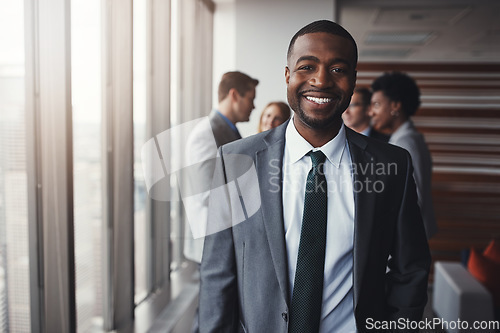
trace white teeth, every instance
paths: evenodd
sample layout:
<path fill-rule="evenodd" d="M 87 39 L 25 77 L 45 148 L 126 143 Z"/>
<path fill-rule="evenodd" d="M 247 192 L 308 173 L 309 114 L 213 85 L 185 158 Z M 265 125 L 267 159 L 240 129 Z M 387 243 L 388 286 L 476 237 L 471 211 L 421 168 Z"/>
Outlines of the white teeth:
<path fill-rule="evenodd" d="M 319 104 L 323 104 L 331 102 L 333 100 L 330 98 L 315 98 L 317 97 L 306 96 L 306 100 L 307 99 L 315 103 Z"/>

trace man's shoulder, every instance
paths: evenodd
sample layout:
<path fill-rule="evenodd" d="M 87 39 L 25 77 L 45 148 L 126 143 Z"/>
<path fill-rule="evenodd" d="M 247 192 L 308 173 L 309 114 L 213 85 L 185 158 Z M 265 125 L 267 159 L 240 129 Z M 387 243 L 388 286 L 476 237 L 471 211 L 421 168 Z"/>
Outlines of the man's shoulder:
<path fill-rule="evenodd" d="M 255 153 L 260 150 L 265 149 L 266 145 L 266 137 L 270 134 L 267 132 L 263 132 L 261 133 L 255 134 L 245 138 L 225 144 L 222 147 L 224 153 L 231 153 L 235 154 L 236 153 L 250 155 Z"/>
<path fill-rule="evenodd" d="M 231 131 L 231 129 L 229 125 L 223 118 L 219 112 L 212 110 L 208 117 L 209 119 L 210 124 L 213 131 L 225 131 L 223 130 Z"/>
<path fill-rule="evenodd" d="M 377 131 L 373 128 L 370 130 L 369 137 L 377 139 L 384 142 L 388 142 L 390 137 L 390 136 Z"/>
<path fill-rule="evenodd" d="M 364 150 L 375 157 L 380 157 L 389 159 L 399 157 L 403 157 L 407 154 L 406 150 L 400 147 L 388 143 L 375 138 L 366 136 L 358 133 L 346 127 L 347 138 L 351 148 L 354 146 L 357 146 Z"/>
<path fill-rule="evenodd" d="M 407 150 L 411 153 L 414 152 L 416 153 L 417 151 L 421 153 L 428 151 L 427 145 L 424 136 L 414 128 L 413 129 L 407 130 L 404 135 L 399 136 L 397 139 L 392 142 L 395 145 L 403 148 Z"/>
<path fill-rule="evenodd" d="M 286 128 L 289 122 L 290 121 L 286 121 L 286 122 L 273 129 L 263 132 L 252 135 L 230 143 L 228 143 L 222 146 L 223 153 L 244 154 L 252 156 L 256 153 L 260 151 L 268 148 L 276 144 L 280 144 L 284 145 L 285 136 Z"/>
<path fill-rule="evenodd" d="M 201 118 L 197 120 L 194 126 L 190 129 L 187 139 L 188 145 L 199 144 L 203 146 L 211 143 L 210 138 L 213 138 L 213 133 L 210 121 L 207 117 Z"/>

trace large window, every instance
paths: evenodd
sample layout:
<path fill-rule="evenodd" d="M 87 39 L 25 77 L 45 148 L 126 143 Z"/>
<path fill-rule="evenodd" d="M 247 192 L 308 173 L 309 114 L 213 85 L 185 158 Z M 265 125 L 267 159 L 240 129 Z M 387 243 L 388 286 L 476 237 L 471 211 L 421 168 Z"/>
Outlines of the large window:
<path fill-rule="evenodd" d="M 102 329 L 103 305 L 102 285 L 103 249 L 102 187 L 102 119 L 101 76 L 101 5 L 100 0 L 71 0 L 71 42 L 73 134 L 74 217 L 76 292 L 77 330 L 82 333 Z"/>
<path fill-rule="evenodd" d="M 0 332 L 30 332 L 29 264 L 28 249 L 28 211 L 27 188 L 25 100 L 24 23 L 24 10 L 23 1 L 8 0 L 0 2 Z"/>
<path fill-rule="evenodd" d="M 199 88 L 212 79 L 207 76 L 212 59 L 207 55 L 185 75 L 179 72 L 174 80 L 171 76 L 171 2 L 167 0 L 2 0 L 0 4 L 0 332 L 64 332 L 147 331 L 155 318 L 172 298 L 170 279 L 171 267 L 183 272 L 181 206 L 170 202 L 168 181 L 166 199 L 154 200 L 148 195 L 141 152 L 145 143 L 171 128 L 170 91 L 178 96 L 173 119 L 176 125 L 210 108 L 210 86 L 202 93 Z M 205 2 L 190 0 L 175 15 L 179 15 L 175 37 L 177 45 L 175 65 L 192 66 L 195 54 L 181 61 L 191 49 L 198 55 L 211 50 L 202 40 L 190 38 L 203 30 L 203 41 L 211 40 L 210 15 L 199 14 Z M 186 119 L 181 114 L 192 105 L 193 95 L 200 101 Z M 175 155 L 180 156 L 181 142 L 171 141 Z M 165 164 L 172 163 L 172 155 L 162 155 Z M 176 266 L 172 264 L 172 248 L 176 249 Z"/>

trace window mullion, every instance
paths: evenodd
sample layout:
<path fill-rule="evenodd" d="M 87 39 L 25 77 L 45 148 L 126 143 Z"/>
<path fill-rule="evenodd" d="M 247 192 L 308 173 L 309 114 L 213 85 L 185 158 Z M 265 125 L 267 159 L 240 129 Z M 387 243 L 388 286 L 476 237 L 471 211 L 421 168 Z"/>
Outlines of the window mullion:
<path fill-rule="evenodd" d="M 148 137 L 153 137 L 170 128 L 170 29 L 170 1 L 160 0 L 148 0 L 148 11 L 150 26 L 148 30 L 148 55 L 147 59 L 148 73 L 147 87 L 149 103 L 147 112 L 148 120 Z M 148 200 L 150 205 L 152 247 L 152 275 L 150 281 L 153 290 L 169 287 L 169 260 L 170 206 L 170 202 L 154 201 L 150 196 Z"/>
<path fill-rule="evenodd" d="M 72 135 L 70 40 L 70 0 L 51 0 L 43 1 L 25 0 L 26 24 L 26 109 L 28 129 L 28 178 L 30 245 L 30 257 L 32 332 L 66 332 L 75 331 L 76 323 L 74 265 Z"/>
<path fill-rule="evenodd" d="M 104 326 L 106 330 L 122 329 L 131 325 L 134 317 L 134 229 L 133 225 L 134 207 L 133 159 L 132 70 L 132 0 L 104 0 L 103 5 L 103 71 L 103 152 L 103 174 L 104 194 L 103 215 L 106 221 L 104 225 L 105 244 L 104 263 Z"/>

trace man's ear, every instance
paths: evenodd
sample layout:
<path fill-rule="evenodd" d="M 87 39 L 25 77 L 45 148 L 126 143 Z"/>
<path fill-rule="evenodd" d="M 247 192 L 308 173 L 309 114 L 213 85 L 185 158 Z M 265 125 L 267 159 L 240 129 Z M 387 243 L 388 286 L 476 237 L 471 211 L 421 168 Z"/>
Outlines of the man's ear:
<path fill-rule="evenodd" d="M 286 83 L 288 86 L 289 82 L 290 76 L 290 71 L 287 65 L 285 68 L 285 77 Z"/>
<path fill-rule="evenodd" d="M 402 112 L 402 108 L 401 110 L 402 105 L 401 101 L 392 101 L 391 104 L 392 110 L 396 111 L 397 112 Z"/>
<path fill-rule="evenodd" d="M 229 97 L 230 95 L 231 101 L 237 101 L 240 96 L 238 92 L 235 88 L 231 88 L 228 93 Z"/>

